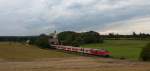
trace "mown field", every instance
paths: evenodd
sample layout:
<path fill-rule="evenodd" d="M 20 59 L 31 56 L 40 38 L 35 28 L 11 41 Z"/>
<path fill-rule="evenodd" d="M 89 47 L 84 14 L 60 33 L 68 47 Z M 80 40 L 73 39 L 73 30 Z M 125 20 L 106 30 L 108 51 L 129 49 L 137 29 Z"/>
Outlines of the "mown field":
<path fill-rule="evenodd" d="M 147 45 L 145 44 L 148 44 L 150 41 L 144 40 L 105 40 L 104 43 L 100 44 L 102 43 L 93 44 L 89 44 L 83 45 L 80 47 L 89 48 L 104 48 L 111 52 L 112 53 L 111 56 L 115 58 L 123 58 L 121 57 L 131 60 L 138 60 L 143 47 Z"/>
<path fill-rule="evenodd" d="M 111 59 L 101 58 L 85 57 L 71 57 L 69 58 L 50 58 L 45 60 L 41 59 L 43 60 L 38 60 L 22 62 L 18 61 L 20 62 L 15 61 L 17 62 L 0 62 L 0 71 L 150 71 L 150 63 L 138 62 L 133 62 L 117 60 Z"/>
<path fill-rule="evenodd" d="M 49 58 L 64 57 L 68 57 L 72 56 L 72 55 L 65 53 L 54 50 L 48 50 L 37 48 L 39 47 L 24 44 L 11 42 L 0 42 L 0 59 L 3 60 L 1 59 L 6 60 L 32 60 L 42 58 Z"/>

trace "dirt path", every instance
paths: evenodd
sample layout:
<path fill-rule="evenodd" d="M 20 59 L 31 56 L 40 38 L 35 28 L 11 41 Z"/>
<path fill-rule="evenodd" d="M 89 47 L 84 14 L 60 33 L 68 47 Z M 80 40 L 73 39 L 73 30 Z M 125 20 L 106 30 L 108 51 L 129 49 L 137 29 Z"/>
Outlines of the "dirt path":
<path fill-rule="evenodd" d="M 112 59 L 100 58 L 84 57 L 71 57 L 69 58 L 54 58 L 44 59 L 40 59 L 28 62 L 15 62 L 1 61 L 0 64 L 0 71 L 150 71 L 150 63 L 138 62 L 133 62 L 117 60 Z"/>

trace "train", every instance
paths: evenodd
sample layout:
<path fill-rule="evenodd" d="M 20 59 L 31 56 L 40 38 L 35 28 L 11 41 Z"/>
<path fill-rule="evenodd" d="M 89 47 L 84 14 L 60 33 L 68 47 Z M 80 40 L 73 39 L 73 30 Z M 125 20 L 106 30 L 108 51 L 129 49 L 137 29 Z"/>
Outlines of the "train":
<path fill-rule="evenodd" d="M 56 49 L 61 50 L 62 50 L 70 52 L 74 52 L 83 53 L 91 55 L 99 56 L 104 57 L 110 57 L 111 54 L 112 53 L 104 49 L 97 49 L 89 48 L 75 47 L 71 46 L 57 45 L 50 45 Z"/>

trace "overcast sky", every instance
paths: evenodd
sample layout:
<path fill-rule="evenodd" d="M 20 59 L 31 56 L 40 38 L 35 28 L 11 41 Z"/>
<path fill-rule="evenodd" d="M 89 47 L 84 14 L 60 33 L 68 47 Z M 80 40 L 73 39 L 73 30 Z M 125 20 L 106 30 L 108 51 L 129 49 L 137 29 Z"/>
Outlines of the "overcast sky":
<path fill-rule="evenodd" d="M 112 32 L 124 34 L 128 34 L 135 31 L 136 32 L 141 32 L 150 33 L 150 1 L 148 0 L 0 0 L 0 36 L 21 35 L 21 36 L 30 35 L 37 35 L 43 33 L 49 33 L 55 30 L 59 31 L 69 31 L 67 30 L 82 32 L 92 30 L 96 31 L 100 33 L 107 33 Z"/>

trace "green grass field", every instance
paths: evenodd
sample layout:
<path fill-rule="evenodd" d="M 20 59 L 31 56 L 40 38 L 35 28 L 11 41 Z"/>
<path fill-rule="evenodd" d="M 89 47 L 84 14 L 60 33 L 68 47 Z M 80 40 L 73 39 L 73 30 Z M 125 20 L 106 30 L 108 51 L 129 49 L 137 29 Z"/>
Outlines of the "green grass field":
<path fill-rule="evenodd" d="M 0 59 L 9 60 L 29 60 L 41 58 L 50 58 L 65 57 L 69 57 L 73 55 L 61 52 L 54 50 L 49 50 L 41 49 L 35 46 L 27 45 L 19 43 L 15 43 L 11 42 L 12 43 L 8 42 L 0 42 Z"/>
<path fill-rule="evenodd" d="M 31 60 L 41 58 L 52 58 L 63 57 L 67 57 L 76 56 L 71 54 L 70 54 L 62 52 L 60 52 L 56 50 L 47 50 L 41 49 L 35 46 L 27 45 L 19 43 L 7 42 L 0 42 L 0 59 L 9 60 Z M 131 60 L 138 60 L 140 55 L 140 53 L 143 47 L 148 43 L 149 43 L 149 41 L 143 40 L 105 40 L 103 44 L 98 43 L 96 44 L 89 44 L 83 45 L 80 47 L 89 48 L 104 48 L 111 52 L 112 53 L 111 56 L 115 58 L 119 58 L 124 57 Z"/>
<path fill-rule="evenodd" d="M 103 44 L 97 44 L 99 43 L 95 44 L 89 44 L 83 45 L 80 47 L 89 48 L 104 48 L 111 52 L 113 54 L 111 56 L 115 58 L 119 58 L 124 57 L 127 59 L 132 60 L 138 60 L 143 47 L 148 43 L 149 43 L 149 41 L 143 40 L 105 40 Z"/>

